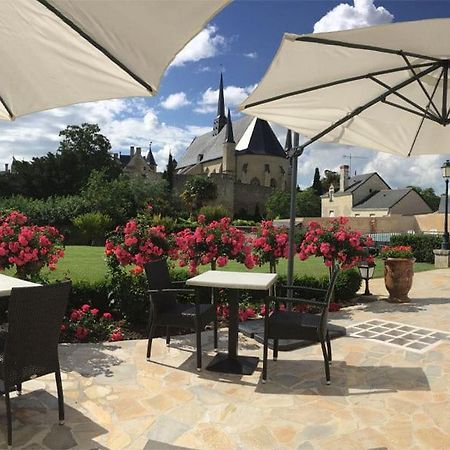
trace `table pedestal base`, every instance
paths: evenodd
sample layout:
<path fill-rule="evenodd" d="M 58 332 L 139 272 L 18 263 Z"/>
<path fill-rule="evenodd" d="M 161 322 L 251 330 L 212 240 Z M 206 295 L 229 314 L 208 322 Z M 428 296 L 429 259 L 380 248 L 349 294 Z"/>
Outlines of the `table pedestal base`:
<path fill-rule="evenodd" d="M 249 375 L 253 374 L 257 366 L 259 359 L 258 357 L 240 356 L 235 357 L 237 358 L 230 358 L 228 354 L 222 353 L 218 353 L 207 367 L 207 370 L 215 372 L 219 372 L 232 374 Z"/>

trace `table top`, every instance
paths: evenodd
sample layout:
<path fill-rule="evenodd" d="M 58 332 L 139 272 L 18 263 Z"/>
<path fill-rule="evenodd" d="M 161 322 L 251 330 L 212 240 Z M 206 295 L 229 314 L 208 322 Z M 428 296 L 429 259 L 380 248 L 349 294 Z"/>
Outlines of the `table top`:
<path fill-rule="evenodd" d="M 34 283 L 9 276 L 0 273 L 0 297 L 8 297 L 11 293 L 11 289 L 17 287 L 23 287 L 40 286 L 40 284 Z"/>
<path fill-rule="evenodd" d="M 267 290 L 276 282 L 277 274 L 271 273 L 260 273 L 238 272 L 211 270 L 187 280 L 186 284 L 190 286 L 215 287 L 219 288 L 238 289 L 261 290 Z"/>

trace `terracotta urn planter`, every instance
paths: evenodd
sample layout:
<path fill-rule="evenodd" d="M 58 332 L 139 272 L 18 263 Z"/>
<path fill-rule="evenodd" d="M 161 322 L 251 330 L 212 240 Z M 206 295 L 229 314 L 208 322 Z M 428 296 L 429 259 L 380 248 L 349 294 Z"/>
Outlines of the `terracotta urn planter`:
<path fill-rule="evenodd" d="M 384 261 L 385 267 L 384 276 L 386 289 L 388 290 L 389 294 L 388 302 L 402 303 L 410 301 L 408 294 L 412 286 L 414 271 L 414 266 L 415 258 L 386 258 Z"/>

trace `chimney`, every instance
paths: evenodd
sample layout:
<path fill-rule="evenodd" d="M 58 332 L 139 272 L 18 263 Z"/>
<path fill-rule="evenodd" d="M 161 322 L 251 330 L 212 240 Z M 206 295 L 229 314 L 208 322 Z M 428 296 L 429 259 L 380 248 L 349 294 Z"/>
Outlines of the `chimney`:
<path fill-rule="evenodd" d="M 130 157 L 133 157 L 135 153 L 135 148 L 134 146 L 130 146 Z"/>
<path fill-rule="evenodd" d="M 341 166 L 340 167 L 340 191 L 342 192 L 346 190 L 348 186 L 349 176 L 349 166 L 347 165 L 343 165 Z"/>
<path fill-rule="evenodd" d="M 8 171 L 9 164 L 7 163 L 5 163 L 5 172 L 9 172 Z"/>
<path fill-rule="evenodd" d="M 141 148 L 142 147 L 136 147 L 136 155 L 141 156 L 142 151 Z"/>

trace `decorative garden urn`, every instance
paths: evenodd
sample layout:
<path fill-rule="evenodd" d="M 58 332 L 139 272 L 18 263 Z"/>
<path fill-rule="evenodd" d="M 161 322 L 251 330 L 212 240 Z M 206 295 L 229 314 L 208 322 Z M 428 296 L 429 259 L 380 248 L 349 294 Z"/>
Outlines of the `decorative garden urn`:
<path fill-rule="evenodd" d="M 384 276 L 386 289 L 388 290 L 389 294 L 388 302 L 402 303 L 410 301 L 408 294 L 412 286 L 414 271 L 414 266 L 415 258 L 386 258 L 384 261 L 385 267 Z"/>

